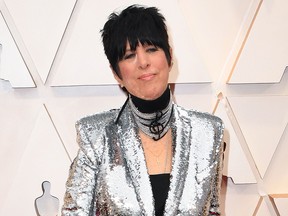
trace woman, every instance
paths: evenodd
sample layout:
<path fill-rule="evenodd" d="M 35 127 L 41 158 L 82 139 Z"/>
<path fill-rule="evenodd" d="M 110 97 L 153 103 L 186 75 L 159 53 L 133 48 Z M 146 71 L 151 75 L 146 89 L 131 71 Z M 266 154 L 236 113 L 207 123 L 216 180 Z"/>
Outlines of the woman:
<path fill-rule="evenodd" d="M 164 18 L 157 9 L 152 7 L 148 8 L 133 5 L 123 10 L 120 14 L 112 13 L 103 28 L 102 35 L 105 53 L 108 59 L 115 78 L 123 89 L 127 90 L 128 98 L 122 108 L 101 113 L 82 118 L 76 124 L 80 149 L 77 156 L 71 165 L 64 205 L 62 211 L 62 215 L 190 215 L 219 215 L 219 195 L 221 178 L 222 158 L 222 143 L 223 125 L 220 119 L 209 114 L 185 109 L 173 103 L 168 83 L 169 73 L 172 66 L 172 52 L 170 47 Z"/>

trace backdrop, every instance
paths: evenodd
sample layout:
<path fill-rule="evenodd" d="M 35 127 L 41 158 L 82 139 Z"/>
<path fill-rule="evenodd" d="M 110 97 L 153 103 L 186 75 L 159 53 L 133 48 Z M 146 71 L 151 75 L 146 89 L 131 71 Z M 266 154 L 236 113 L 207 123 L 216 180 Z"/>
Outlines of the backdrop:
<path fill-rule="evenodd" d="M 78 150 L 74 125 L 76 120 L 86 115 L 122 106 L 125 100 L 125 96 L 114 80 L 102 48 L 100 31 L 111 12 L 120 10 L 133 3 L 159 7 L 166 18 L 173 51 L 174 65 L 170 75 L 170 82 L 174 89 L 175 102 L 183 106 L 215 114 L 224 119 L 226 148 L 222 196 L 222 213 L 227 216 L 260 215 L 288 215 L 288 126 L 288 73 L 284 71 L 288 62 L 288 2 L 284 0 L 263 1 L 259 0 L 170 0 L 108 1 L 92 0 L 0 0 L 0 132 L 0 215 L 36 215 L 34 204 L 35 199 L 42 195 L 41 183 L 45 181 L 51 182 L 51 194 L 59 199 L 61 207 L 70 164 Z"/>

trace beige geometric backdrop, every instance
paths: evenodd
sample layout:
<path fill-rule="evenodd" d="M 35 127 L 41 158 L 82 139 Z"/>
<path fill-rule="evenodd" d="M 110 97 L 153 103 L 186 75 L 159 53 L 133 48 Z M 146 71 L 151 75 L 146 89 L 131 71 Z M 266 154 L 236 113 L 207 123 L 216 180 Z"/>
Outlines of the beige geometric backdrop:
<path fill-rule="evenodd" d="M 78 148 L 74 126 L 75 121 L 85 115 L 121 106 L 125 98 L 113 78 L 103 50 L 99 31 L 110 13 L 133 3 L 158 6 L 166 17 L 173 50 L 174 64 L 170 82 L 175 84 L 174 96 L 177 103 L 183 106 L 216 114 L 224 120 L 226 128 L 225 133 L 226 148 L 222 198 L 222 206 L 223 216 L 251 216 L 288 215 L 288 68 L 288 0 L 263 1 L 259 0 L 157 0 L 122 1 L 112 0 L 0 0 L 0 126 L 0 216 L 36 215 L 33 201 L 42 194 L 41 183 L 46 180 L 51 182 L 51 194 L 59 198 L 61 206 L 70 162 L 75 157 Z"/>

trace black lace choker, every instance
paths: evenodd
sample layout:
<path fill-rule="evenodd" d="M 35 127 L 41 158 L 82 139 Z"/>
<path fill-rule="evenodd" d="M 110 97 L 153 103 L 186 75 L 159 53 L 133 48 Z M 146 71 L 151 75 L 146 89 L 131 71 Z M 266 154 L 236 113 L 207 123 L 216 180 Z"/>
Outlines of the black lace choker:
<path fill-rule="evenodd" d="M 129 95 L 129 103 L 131 107 L 133 115 L 139 128 L 147 135 L 153 139 L 158 140 L 162 138 L 167 132 L 170 128 L 170 122 L 172 114 L 173 108 L 171 93 L 169 87 L 168 87 L 162 95 L 158 98 L 154 100 L 148 101 L 150 100 L 144 100 L 136 97 L 132 95 Z"/>

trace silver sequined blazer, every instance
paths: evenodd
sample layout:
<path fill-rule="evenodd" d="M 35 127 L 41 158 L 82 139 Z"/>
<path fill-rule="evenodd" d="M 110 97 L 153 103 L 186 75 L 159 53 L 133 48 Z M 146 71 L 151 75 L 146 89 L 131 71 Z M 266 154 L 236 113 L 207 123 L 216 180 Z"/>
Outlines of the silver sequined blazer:
<path fill-rule="evenodd" d="M 131 215 L 136 216 L 141 215 L 154 216 L 154 203 L 151 186 L 145 160 L 144 154 L 137 131 L 137 127 L 128 103 L 117 123 L 115 121 L 119 113 L 118 109 L 82 118 L 76 123 L 77 137 L 80 149 L 70 168 L 69 177 L 66 184 L 66 191 L 62 211 L 62 215 L 94 216 L 99 215 Z M 186 215 L 196 216 L 217 215 L 208 212 L 219 212 L 219 203 L 223 149 L 222 141 L 223 131 L 222 121 L 217 117 L 208 114 L 185 109 L 173 103 L 174 109 L 171 124 L 173 139 L 173 158 L 169 192 L 165 207 L 165 216 Z"/>

